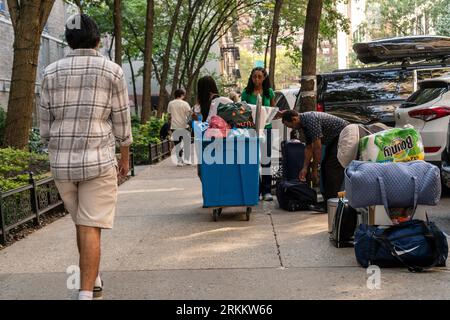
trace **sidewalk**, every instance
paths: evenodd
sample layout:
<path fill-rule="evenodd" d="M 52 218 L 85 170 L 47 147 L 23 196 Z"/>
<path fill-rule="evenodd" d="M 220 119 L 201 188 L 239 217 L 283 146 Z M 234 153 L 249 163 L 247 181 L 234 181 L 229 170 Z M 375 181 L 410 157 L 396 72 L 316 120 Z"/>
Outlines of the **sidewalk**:
<path fill-rule="evenodd" d="M 276 209 L 276 203 L 263 203 L 253 211 L 250 221 L 246 223 L 244 209 L 226 209 L 217 223 L 212 221 L 211 210 L 202 209 L 201 186 L 194 166 L 178 168 L 168 160 L 158 165 L 139 168 L 136 176 L 120 187 L 118 211 L 114 230 L 103 232 L 102 262 L 101 267 L 105 283 L 104 298 L 111 299 L 450 299 L 450 267 L 413 275 L 405 269 L 382 269 L 380 290 L 368 290 L 366 270 L 357 265 L 352 248 L 336 249 L 328 242 L 327 215 L 306 212 L 290 213 Z M 67 267 L 78 264 L 74 227 L 70 217 L 66 216 L 0 252 L 0 299 L 74 299 L 77 293 L 66 288 Z M 432 217 L 446 233 L 450 233 L 450 199 L 444 198 Z M 232 211 L 242 211 L 238 215 Z"/>

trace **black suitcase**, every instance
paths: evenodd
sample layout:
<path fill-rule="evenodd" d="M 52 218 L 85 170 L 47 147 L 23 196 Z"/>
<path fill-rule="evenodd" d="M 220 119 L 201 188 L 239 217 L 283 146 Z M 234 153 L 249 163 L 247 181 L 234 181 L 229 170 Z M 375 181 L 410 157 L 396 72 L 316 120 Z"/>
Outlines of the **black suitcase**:
<path fill-rule="evenodd" d="M 330 236 L 330 240 L 336 248 L 353 247 L 354 245 L 354 234 L 357 226 L 358 218 L 358 214 L 356 210 L 343 201 L 342 197 L 338 203 L 335 216 L 334 217 L 332 231 Z"/>
<path fill-rule="evenodd" d="M 282 159 L 283 177 L 286 180 L 295 180 L 299 178 L 299 174 L 303 166 L 305 151 L 305 144 L 300 142 L 288 141 L 283 141 L 281 144 Z"/>
<path fill-rule="evenodd" d="M 309 187 L 306 183 L 303 183 L 298 180 L 283 181 L 279 182 L 277 186 L 277 198 L 280 208 L 281 208 L 287 211 L 293 211 L 310 210 L 310 206 L 317 204 L 317 195 L 315 191 Z"/>

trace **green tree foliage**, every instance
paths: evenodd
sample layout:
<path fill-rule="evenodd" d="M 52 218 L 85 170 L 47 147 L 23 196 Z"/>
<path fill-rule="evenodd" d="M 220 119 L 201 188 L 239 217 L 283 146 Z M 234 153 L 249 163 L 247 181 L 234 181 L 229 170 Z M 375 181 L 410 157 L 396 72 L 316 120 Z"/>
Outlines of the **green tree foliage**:
<path fill-rule="evenodd" d="M 291 59 L 293 67 L 299 69 L 301 62 L 301 43 L 297 42 L 299 34 L 303 29 L 305 24 L 307 0 L 285 0 L 283 4 L 280 20 L 280 31 L 277 45 L 283 45 L 286 49 L 286 55 Z M 261 6 L 253 8 L 251 13 L 252 23 L 248 26 L 244 32 L 244 36 L 251 37 L 254 41 L 254 49 L 259 54 L 264 54 L 266 50 L 266 46 L 271 45 L 266 41 L 271 32 L 271 13 L 274 8 L 274 0 L 265 0 Z M 334 40 L 339 29 L 349 33 L 349 20 L 336 10 L 336 4 L 345 0 L 325 0 L 320 27 L 319 40 Z"/>
<path fill-rule="evenodd" d="M 369 0 L 367 10 L 368 21 L 367 25 L 370 38 L 375 39 L 396 36 L 405 36 L 413 34 L 413 30 L 416 29 L 416 17 L 421 16 L 428 19 L 430 26 L 435 28 L 437 34 L 442 35 L 450 35 L 450 0 Z M 417 30 L 419 34 L 425 34 L 428 30 Z"/>

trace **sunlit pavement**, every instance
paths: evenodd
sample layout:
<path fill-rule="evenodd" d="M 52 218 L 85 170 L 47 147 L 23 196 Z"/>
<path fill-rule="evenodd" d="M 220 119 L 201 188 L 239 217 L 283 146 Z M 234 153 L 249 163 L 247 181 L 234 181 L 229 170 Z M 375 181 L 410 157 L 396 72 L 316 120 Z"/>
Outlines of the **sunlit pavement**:
<path fill-rule="evenodd" d="M 201 185 L 194 166 L 176 167 L 169 159 L 158 165 L 138 168 L 136 177 L 120 187 L 118 210 L 114 230 L 103 232 L 102 261 L 105 299 L 446 299 L 450 298 L 450 268 L 441 268 L 414 275 L 405 269 L 382 269 L 379 277 L 358 266 L 352 248 L 336 249 L 328 242 L 327 215 L 309 212 L 290 213 L 279 210 L 276 202 L 262 203 L 254 209 L 249 222 L 245 221 L 244 208 L 226 209 L 218 222 L 213 222 L 211 209 L 202 209 Z M 0 299 L 73 299 L 78 291 L 71 289 L 74 277 L 65 271 L 78 262 L 73 222 L 66 216 L 0 252 Z M 450 234 L 450 196 L 445 196 L 431 216 L 446 233 Z"/>

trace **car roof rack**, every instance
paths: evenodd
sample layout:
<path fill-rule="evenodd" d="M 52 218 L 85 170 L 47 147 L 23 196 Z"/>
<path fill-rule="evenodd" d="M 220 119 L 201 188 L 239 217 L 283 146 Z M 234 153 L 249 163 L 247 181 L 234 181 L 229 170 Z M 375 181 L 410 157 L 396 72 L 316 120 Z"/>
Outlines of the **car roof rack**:
<path fill-rule="evenodd" d="M 417 61 L 410 61 L 406 59 L 400 64 L 397 61 L 395 64 L 392 62 L 383 62 L 382 64 L 374 65 L 367 67 L 362 67 L 346 69 L 337 69 L 326 73 L 322 73 L 323 75 L 330 74 L 336 74 L 350 72 L 360 72 L 381 70 L 396 69 L 405 69 L 403 70 L 412 69 L 416 69 L 422 67 L 437 67 L 435 68 L 444 67 L 450 67 L 450 56 L 445 56 L 440 58 L 439 62 L 436 61 L 436 58 L 429 59 Z"/>

